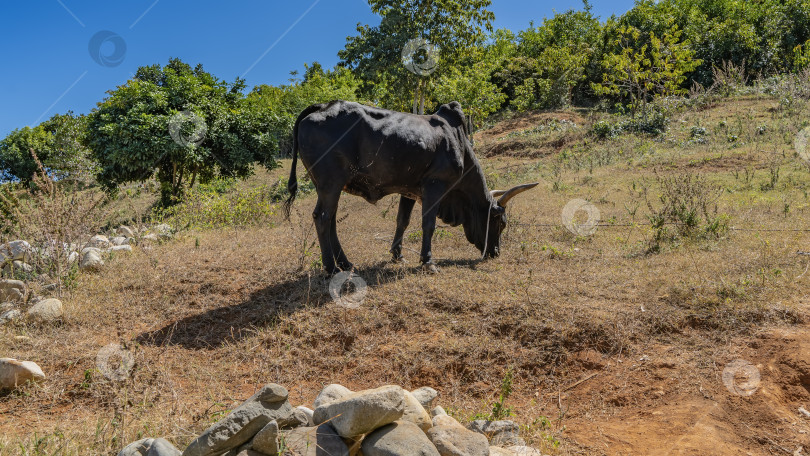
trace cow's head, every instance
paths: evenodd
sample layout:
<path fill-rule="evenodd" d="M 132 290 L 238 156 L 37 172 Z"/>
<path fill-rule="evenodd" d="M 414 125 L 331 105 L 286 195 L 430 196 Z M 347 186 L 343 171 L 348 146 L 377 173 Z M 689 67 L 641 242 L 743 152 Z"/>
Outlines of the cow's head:
<path fill-rule="evenodd" d="M 440 209 L 441 218 L 450 223 L 459 222 L 463 223 L 466 238 L 479 249 L 485 257 L 497 257 L 500 252 L 500 241 L 501 235 L 506 226 L 506 204 L 515 196 L 538 185 L 538 183 L 520 185 L 506 191 L 496 190 L 489 192 L 486 188 L 485 177 L 476 157 L 470 139 L 470 127 L 459 103 L 454 101 L 440 107 L 435 114 L 444 119 L 455 132 L 454 147 L 461 149 L 464 156 L 464 181 L 458 188 L 464 194 L 462 198 L 449 198 L 456 203 L 447 204 Z M 457 204 L 464 205 L 465 214 L 460 216 Z"/>
<path fill-rule="evenodd" d="M 492 190 L 485 212 L 481 211 L 472 223 L 465 223 L 464 228 L 467 239 L 477 247 L 485 257 L 490 258 L 497 257 L 500 253 L 500 243 L 501 235 L 507 225 L 506 208 L 509 201 L 517 195 L 532 188 L 536 187 L 539 183 L 531 183 L 517 186 L 507 190 Z"/>

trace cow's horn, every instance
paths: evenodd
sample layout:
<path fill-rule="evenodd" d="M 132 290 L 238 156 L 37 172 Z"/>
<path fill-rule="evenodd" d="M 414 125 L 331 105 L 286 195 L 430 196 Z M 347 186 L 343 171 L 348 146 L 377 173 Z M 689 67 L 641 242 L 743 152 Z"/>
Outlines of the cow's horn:
<path fill-rule="evenodd" d="M 506 193 L 506 190 L 492 190 L 490 191 L 492 199 L 493 198 L 497 198 L 501 196 L 505 193 Z"/>
<path fill-rule="evenodd" d="M 534 182 L 536 183 L 525 184 L 514 187 L 503 193 L 497 203 L 502 207 L 506 207 L 507 203 L 515 196 L 521 193 L 537 186 L 540 182 Z"/>

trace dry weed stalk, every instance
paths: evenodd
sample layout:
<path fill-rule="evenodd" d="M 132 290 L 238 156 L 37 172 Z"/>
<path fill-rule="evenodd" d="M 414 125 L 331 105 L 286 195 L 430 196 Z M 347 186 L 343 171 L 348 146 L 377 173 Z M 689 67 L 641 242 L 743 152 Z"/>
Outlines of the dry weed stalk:
<path fill-rule="evenodd" d="M 20 239 L 28 241 L 32 247 L 30 263 L 34 268 L 34 275 L 47 280 L 46 275 L 57 284 L 57 291 L 60 295 L 78 267 L 77 261 L 71 261 L 70 257 L 72 252 L 81 250 L 88 239 L 99 230 L 103 223 L 105 213 L 104 208 L 107 199 L 104 195 L 95 197 L 91 192 L 70 191 L 50 177 L 34 151 L 30 151 L 37 164 L 38 170 L 32 178 L 31 186 L 21 199 L 10 194 L 0 194 L 0 202 L 6 215 L 0 227 L 6 240 Z"/>

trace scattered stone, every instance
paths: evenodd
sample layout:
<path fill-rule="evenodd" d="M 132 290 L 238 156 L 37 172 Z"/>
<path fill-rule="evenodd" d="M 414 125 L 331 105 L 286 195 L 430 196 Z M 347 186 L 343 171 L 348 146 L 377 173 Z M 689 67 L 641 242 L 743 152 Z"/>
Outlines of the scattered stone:
<path fill-rule="evenodd" d="M 102 260 L 100 250 L 93 248 L 88 248 L 83 250 L 83 254 L 80 265 L 80 270 L 97 271 L 101 269 L 104 265 L 104 261 Z"/>
<path fill-rule="evenodd" d="M 513 421 L 507 420 L 492 421 L 482 420 L 476 420 L 468 424 L 467 428 L 475 432 L 485 435 L 489 440 L 491 445 L 504 447 L 509 446 L 520 446 L 525 445 L 525 441 L 519 437 L 519 425 Z"/>
<path fill-rule="evenodd" d="M 403 416 L 405 408 L 404 390 L 398 386 L 391 385 L 354 393 L 346 398 L 323 405 L 317 408 L 314 413 L 314 418 L 317 425 L 327 421 L 333 426 L 340 436 L 350 438 L 362 435 L 372 431 L 377 428 L 395 421 Z"/>
<path fill-rule="evenodd" d="M 183 453 L 184 456 L 215 456 L 242 445 L 254 436 L 272 420 L 282 421 L 287 419 L 294 411 L 287 400 L 288 392 L 284 387 L 276 384 L 267 384 L 249 399 L 235 409 L 223 419 L 211 426 L 189 445 Z"/>
<path fill-rule="evenodd" d="M 79 261 L 80 258 L 80 254 L 78 252 L 72 251 L 68 256 L 68 263 L 71 264 L 75 263 L 75 262 Z"/>
<path fill-rule="evenodd" d="M 158 241 L 159 239 L 157 235 L 153 233 L 147 233 L 149 234 L 145 234 L 142 238 L 143 240 L 154 241 Z"/>
<path fill-rule="evenodd" d="M 41 369 L 36 363 L 29 361 L 21 361 L 11 358 L 0 358 L 0 389 L 8 389 L 17 387 L 18 385 L 22 385 L 29 381 L 35 382 L 40 381 L 45 379 L 45 375 Z"/>
<path fill-rule="evenodd" d="M 0 302 L 24 302 L 27 295 L 27 286 L 23 281 L 15 280 L 0 280 Z"/>
<path fill-rule="evenodd" d="M 447 415 L 446 411 L 440 406 L 436 406 L 436 407 L 432 409 L 430 413 L 431 417 L 435 417 L 441 415 Z"/>
<path fill-rule="evenodd" d="M 134 237 L 135 233 L 133 229 L 127 226 L 123 225 L 116 230 L 116 234 L 122 237 L 129 238 Z"/>
<path fill-rule="evenodd" d="M 439 415 L 433 418 L 434 427 L 427 431 L 427 435 L 442 456 L 489 456 L 489 443 L 487 439 L 484 435 L 471 431 L 465 428 L 452 417 L 444 415 Z"/>
<path fill-rule="evenodd" d="M 95 235 L 89 240 L 87 245 L 90 247 L 93 247 L 101 249 L 107 248 L 111 245 L 110 241 L 106 236 L 100 235 Z"/>
<path fill-rule="evenodd" d="M 314 415 L 314 411 L 304 406 L 300 406 L 296 407 L 296 409 L 302 412 L 307 418 L 307 424 L 304 426 L 314 426 L 313 415 Z"/>
<path fill-rule="evenodd" d="M 118 236 L 111 239 L 110 240 L 111 244 L 114 246 L 119 246 L 128 244 L 129 242 L 128 238 L 123 236 Z"/>
<path fill-rule="evenodd" d="M 35 321 L 44 322 L 51 322 L 60 318 L 63 314 L 63 306 L 61 301 L 57 299 L 51 298 L 49 299 L 44 299 L 38 302 L 27 311 L 27 318 Z"/>
<path fill-rule="evenodd" d="M 0 315 L 0 325 L 19 319 L 22 315 L 21 311 L 17 309 L 12 309 L 4 312 Z"/>
<path fill-rule="evenodd" d="M 279 434 L 279 426 L 276 420 L 272 420 L 259 431 L 253 439 L 251 446 L 253 450 L 270 455 L 276 455 L 279 450 L 278 438 Z"/>
<path fill-rule="evenodd" d="M 23 240 L 16 240 L 0 246 L 0 254 L 7 260 L 18 260 L 26 262 L 31 260 L 31 256 L 32 248 L 30 244 Z"/>
<path fill-rule="evenodd" d="M 544 456 L 539 450 L 526 446 L 519 445 L 515 446 L 510 446 L 505 448 L 510 451 L 516 456 Z"/>
<path fill-rule="evenodd" d="M 425 409 L 430 409 L 433 401 L 438 396 L 438 392 L 434 389 L 429 387 L 423 387 L 410 392 L 420 403 Z"/>
<path fill-rule="evenodd" d="M 121 450 L 118 454 L 118 456 L 180 456 L 182 453 L 176 447 L 166 440 L 161 438 L 154 439 L 152 438 L 147 438 L 132 443 Z"/>
<path fill-rule="evenodd" d="M 29 264 L 24 262 L 20 260 L 14 260 L 11 264 L 7 264 L 4 268 L 8 274 L 12 274 L 16 272 L 20 272 L 24 273 L 29 274 L 34 272 L 34 267 Z"/>
<path fill-rule="evenodd" d="M 172 226 L 165 224 L 160 224 L 155 226 L 153 230 L 157 235 L 161 238 L 167 239 L 172 237 L 173 231 Z"/>
<path fill-rule="evenodd" d="M 330 384 L 323 388 L 314 401 L 314 409 L 316 409 L 327 404 L 350 396 L 353 392 L 344 386 L 337 384 Z"/>
<path fill-rule="evenodd" d="M 426 411 L 418 399 L 410 392 L 403 390 L 405 402 L 404 401 L 405 407 L 404 413 L 401 419 L 404 421 L 408 421 L 417 425 L 421 430 L 425 432 L 432 427 L 432 423 L 430 415 Z"/>
<path fill-rule="evenodd" d="M 503 448 L 495 446 L 490 446 L 490 456 L 515 456 L 515 453 L 510 450 Z"/>
<path fill-rule="evenodd" d="M 362 441 L 362 456 L 398 456 L 402 455 L 425 456 L 439 456 L 440 454 L 421 429 L 412 422 L 400 420 L 381 427 L 368 434 Z"/>
<path fill-rule="evenodd" d="M 285 451 L 281 454 L 285 456 L 349 456 L 349 451 L 347 446 L 331 425 L 327 423 L 316 427 L 301 427 L 291 430 L 282 432 L 282 444 Z"/>
<path fill-rule="evenodd" d="M 111 253 L 112 252 L 116 252 L 129 253 L 133 251 L 133 250 L 132 246 L 128 245 L 117 245 L 110 248 Z"/>
<path fill-rule="evenodd" d="M 295 408 L 289 418 L 278 423 L 281 429 L 290 429 L 303 426 L 310 426 L 310 418 L 305 411 Z"/>

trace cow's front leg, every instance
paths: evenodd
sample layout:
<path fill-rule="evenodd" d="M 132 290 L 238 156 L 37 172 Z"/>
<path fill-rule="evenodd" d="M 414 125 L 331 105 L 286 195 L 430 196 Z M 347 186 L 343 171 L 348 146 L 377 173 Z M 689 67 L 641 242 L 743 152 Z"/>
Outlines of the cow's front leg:
<path fill-rule="evenodd" d="M 415 204 L 415 200 L 401 195 L 397 217 L 397 224 L 393 242 L 390 252 L 392 253 L 394 262 L 405 261 L 401 253 L 404 233 L 409 224 L 413 208 Z"/>
<path fill-rule="evenodd" d="M 422 245 L 420 257 L 423 269 L 431 273 L 435 273 L 439 270 L 433 262 L 431 249 L 432 241 L 436 226 L 436 220 L 441 200 L 445 195 L 445 187 L 438 182 L 434 182 L 424 188 L 422 202 Z"/>

